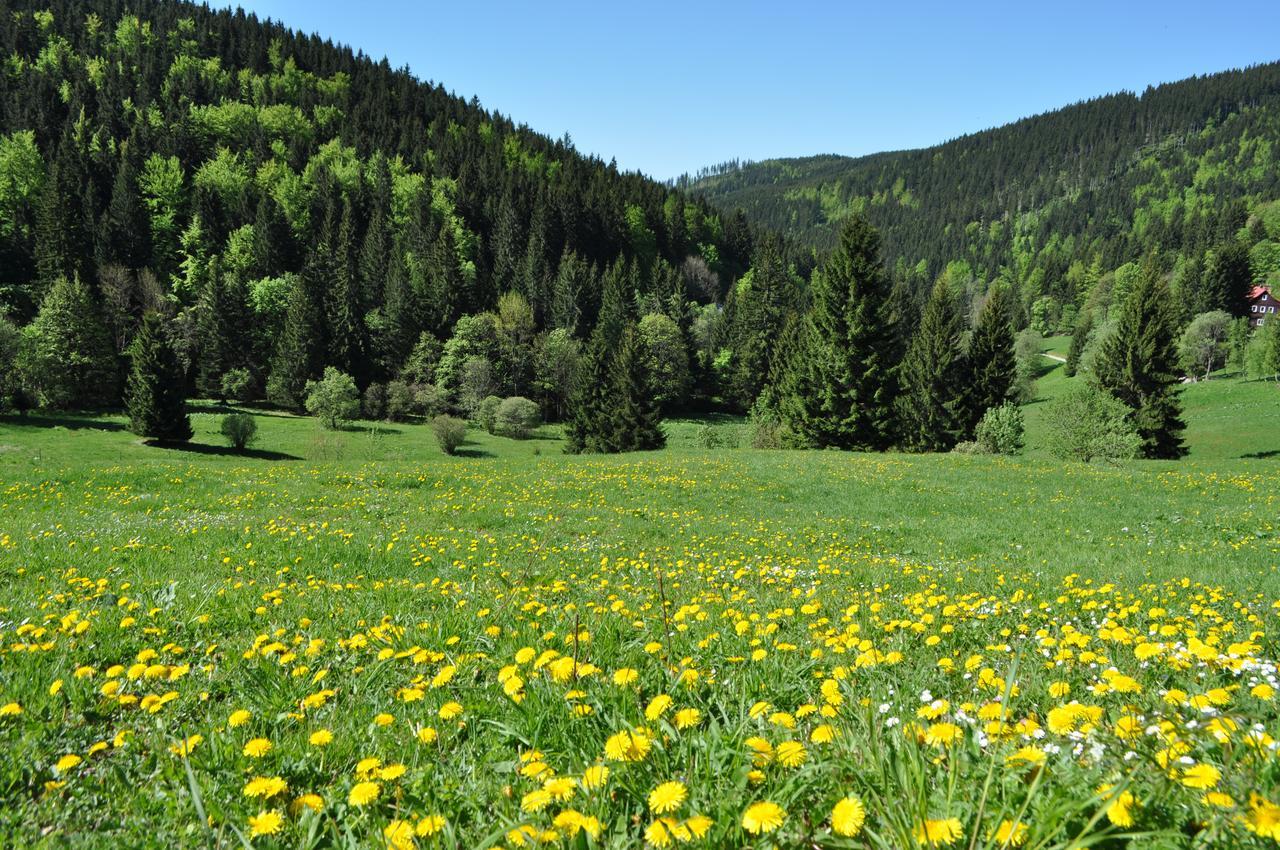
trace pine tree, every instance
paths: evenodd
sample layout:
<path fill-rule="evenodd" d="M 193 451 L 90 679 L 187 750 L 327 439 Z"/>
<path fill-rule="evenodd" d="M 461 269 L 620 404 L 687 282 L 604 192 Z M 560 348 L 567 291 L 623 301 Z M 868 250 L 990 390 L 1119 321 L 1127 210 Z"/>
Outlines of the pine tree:
<path fill-rule="evenodd" d="M 210 260 L 205 289 L 197 306 L 197 344 L 199 355 L 197 371 L 197 389 L 206 397 L 223 398 L 222 377 L 230 370 L 249 365 L 248 330 L 250 326 L 250 316 L 244 284 L 233 271 L 223 271 L 219 256 L 215 256 Z"/>
<path fill-rule="evenodd" d="M 1152 263 L 1148 260 L 1135 286 L 1120 309 L 1116 327 L 1104 340 L 1096 362 L 1096 382 L 1130 409 L 1132 421 L 1142 440 L 1142 455 L 1149 458 L 1176 459 L 1187 454 L 1181 436 L 1184 429 L 1178 395 L 1181 375 L 1178 353 L 1178 326 L 1172 315 L 1171 298 L 1168 286 Z"/>
<path fill-rule="evenodd" d="M 114 342 L 101 317 L 102 312 L 87 286 L 79 279 L 58 278 L 47 292 L 36 317 L 23 331 L 24 341 L 18 365 L 25 385 L 31 391 L 37 406 L 66 409 L 104 407 L 118 404 L 119 375 Z"/>
<path fill-rule="evenodd" d="M 822 447 L 883 450 L 895 440 L 892 403 L 896 390 L 894 349 L 898 345 L 890 307 L 892 288 L 881 263 L 879 235 L 865 219 L 853 215 L 844 226 L 838 246 L 812 284 L 812 304 L 802 367 L 807 373 L 794 384 L 804 388 L 803 393 L 783 400 L 781 407 L 786 424 L 806 441 Z"/>
<path fill-rule="evenodd" d="M 254 263 L 258 274 L 265 276 L 278 276 L 286 272 L 297 271 L 300 265 L 295 237 L 278 204 L 269 192 L 261 192 L 256 209 L 254 222 L 255 248 Z"/>
<path fill-rule="evenodd" d="M 964 359 L 966 373 L 960 388 L 963 394 L 964 422 L 964 439 L 972 439 L 976 426 L 988 409 L 998 407 L 1010 399 L 1016 376 L 1017 365 L 1014 349 L 1014 333 L 1011 319 L 1013 291 L 1004 283 L 997 283 L 980 313 L 971 338 L 967 355 Z"/>
<path fill-rule="evenodd" d="M 661 449 L 665 444 L 666 438 L 661 426 L 660 406 L 652 390 L 650 373 L 646 366 L 644 347 L 636 326 L 632 324 L 625 329 L 612 365 L 615 404 L 612 414 L 612 431 L 608 438 L 614 451 L 639 451 Z"/>
<path fill-rule="evenodd" d="M 1079 314 L 1072 336 L 1064 366 L 1064 374 L 1068 377 L 1072 377 L 1077 373 L 1083 353 L 1093 327 L 1092 311 L 1086 309 Z"/>
<path fill-rule="evenodd" d="M 353 377 L 359 387 L 367 386 L 369 379 L 367 363 L 368 341 L 355 273 L 353 205 L 347 200 L 343 206 L 341 221 L 329 260 L 331 274 L 326 301 L 329 346 L 326 365 L 334 366 L 340 371 Z"/>
<path fill-rule="evenodd" d="M 939 279 L 928 302 L 901 368 L 902 396 L 900 400 L 902 437 L 905 445 L 918 451 L 947 451 L 965 436 L 968 419 L 964 397 L 965 364 L 961 346 L 962 322 L 956 301 L 945 279 Z"/>
<path fill-rule="evenodd" d="M 96 244 L 98 266 L 119 265 L 132 269 L 142 268 L 149 263 L 151 254 L 150 231 L 150 218 L 142 203 L 138 188 L 138 168 L 131 151 L 138 142 L 131 138 L 116 174 L 109 205 L 103 213 Z"/>
<path fill-rule="evenodd" d="M 316 257 L 314 263 L 309 263 L 297 280 L 290 294 L 284 328 L 274 356 L 267 388 L 269 399 L 278 405 L 301 411 L 305 398 L 306 383 L 319 375 L 324 365 L 325 339 L 325 324 L 322 310 L 323 298 L 323 280 L 317 278 L 316 263 L 324 263 Z"/>
<path fill-rule="evenodd" d="M 731 305 L 730 347 L 733 357 L 726 393 L 733 404 L 743 410 L 749 409 L 766 381 L 777 343 L 789 311 L 798 309 L 796 288 L 784 263 L 780 246 L 773 238 L 760 243 L 751 269 L 730 293 Z"/>
<path fill-rule="evenodd" d="M 566 428 L 567 443 L 566 450 L 571 453 L 621 451 L 614 433 L 616 425 L 615 415 L 619 402 L 617 380 L 613 362 L 628 323 L 625 283 L 628 274 L 619 261 L 606 272 L 603 283 L 604 289 L 600 313 L 580 364 L 579 371 L 569 402 L 569 418 Z"/>
<path fill-rule="evenodd" d="M 187 442 L 193 435 L 193 429 L 186 411 L 183 371 L 166 332 L 163 317 L 153 312 L 144 316 L 141 328 L 130 347 L 131 369 L 127 384 L 126 399 L 131 431 L 141 436 L 167 442 Z"/>

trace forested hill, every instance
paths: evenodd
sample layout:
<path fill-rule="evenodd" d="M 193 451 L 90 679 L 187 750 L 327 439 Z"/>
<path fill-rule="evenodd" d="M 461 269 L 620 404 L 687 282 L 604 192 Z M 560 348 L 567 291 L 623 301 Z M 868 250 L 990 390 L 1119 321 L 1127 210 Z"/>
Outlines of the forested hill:
<path fill-rule="evenodd" d="M 834 244 L 842 219 L 861 211 L 880 229 L 889 261 L 931 282 L 952 261 L 964 261 L 977 276 L 991 279 L 1004 267 L 1028 289 L 1070 301 L 1089 265 L 1109 271 L 1152 250 L 1196 259 L 1245 225 L 1253 204 L 1280 198 L 1280 62 L 1149 87 L 1143 94 L 1112 94 L 928 148 L 853 158 L 830 156 L 726 164 L 679 182 L 725 209 L 742 208 L 753 222 L 791 234 L 797 240 L 823 252 Z"/>
<path fill-rule="evenodd" d="M 580 338 L 591 332 L 606 272 L 614 268 L 631 299 L 659 310 L 689 298 L 713 300 L 749 265 L 753 236 L 742 217 L 721 217 L 708 203 L 576 151 L 568 139 L 554 140 L 351 49 L 244 14 L 157 0 L 10 0 L 0 15 L 0 311 L 19 326 L 30 321 L 57 279 L 80 280 L 104 311 L 120 354 L 147 309 L 160 309 L 189 331 L 178 342 L 183 359 L 212 383 L 231 367 L 248 369 L 261 385 L 268 379 L 278 342 L 293 333 L 305 361 L 296 377 L 336 364 L 363 384 L 397 374 L 424 330 L 443 342 L 461 316 L 493 309 L 504 292 L 520 293 L 531 308 L 535 331 L 559 328 Z"/>

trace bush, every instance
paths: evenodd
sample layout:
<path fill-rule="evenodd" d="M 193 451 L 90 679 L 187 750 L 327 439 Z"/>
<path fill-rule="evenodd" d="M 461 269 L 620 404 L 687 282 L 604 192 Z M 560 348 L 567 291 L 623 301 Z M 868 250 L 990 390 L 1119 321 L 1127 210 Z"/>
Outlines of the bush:
<path fill-rule="evenodd" d="M 708 423 L 701 426 L 696 433 L 695 439 L 699 447 L 706 449 L 715 449 L 731 447 L 735 447 L 735 443 L 724 429 Z"/>
<path fill-rule="evenodd" d="M 390 381 L 386 386 L 384 408 L 384 414 L 388 420 L 399 422 L 407 421 L 414 412 L 415 404 L 415 397 L 412 387 L 404 381 Z"/>
<path fill-rule="evenodd" d="M 466 441 L 467 424 L 464 420 L 448 415 L 438 415 L 431 422 L 431 428 L 442 451 L 448 455 L 454 455 L 459 447 Z"/>
<path fill-rule="evenodd" d="M 377 382 L 369 384 L 362 397 L 362 411 L 364 418 L 371 420 L 380 420 L 387 414 L 387 386 Z"/>
<path fill-rule="evenodd" d="M 983 445 L 976 441 L 960 441 L 951 449 L 952 453 L 972 455 L 983 454 L 991 454 Z"/>
<path fill-rule="evenodd" d="M 357 418 L 360 408 L 360 397 L 353 378 L 333 367 L 326 367 L 322 378 L 318 381 L 308 381 L 306 385 L 306 396 L 305 407 L 308 412 L 318 417 L 326 428 L 333 430 L 340 428 L 342 423 Z"/>
<path fill-rule="evenodd" d="M 1015 455 L 1022 450 L 1024 443 L 1024 424 L 1021 410 L 1013 403 L 1006 403 L 1000 406 L 988 409 L 976 428 L 975 441 L 984 452 L 996 454 Z"/>
<path fill-rule="evenodd" d="M 500 398 L 493 395 L 488 395 L 477 405 L 475 413 L 475 420 L 485 431 L 491 434 L 495 433 L 496 419 L 498 409 L 502 402 Z"/>
<path fill-rule="evenodd" d="M 244 403 L 253 400 L 255 393 L 255 384 L 252 373 L 248 370 L 243 368 L 234 368 L 223 374 L 220 383 L 221 392 L 224 398 Z"/>
<path fill-rule="evenodd" d="M 412 385 L 414 411 L 419 415 L 430 418 L 442 413 L 446 409 L 448 402 L 448 394 L 445 389 L 437 385 L 428 383 Z"/>
<path fill-rule="evenodd" d="M 1124 404 L 1104 390 L 1087 384 L 1074 388 L 1049 404 L 1046 410 L 1046 423 L 1050 438 L 1050 448 L 1056 456 L 1088 462 L 1097 458 L 1113 462 L 1135 457 L 1141 446 L 1141 439 L 1129 417 L 1129 410 Z"/>
<path fill-rule="evenodd" d="M 257 429 L 256 420 L 252 415 L 244 413 L 233 413 L 226 416 L 221 420 L 220 431 L 230 446 L 241 452 L 256 440 Z"/>
<path fill-rule="evenodd" d="M 497 408 L 495 419 L 495 432 L 517 439 L 526 439 L 541 423 L 541 411 L 536 402 L 522 396 L 513 396 L 503 400 Z"/>

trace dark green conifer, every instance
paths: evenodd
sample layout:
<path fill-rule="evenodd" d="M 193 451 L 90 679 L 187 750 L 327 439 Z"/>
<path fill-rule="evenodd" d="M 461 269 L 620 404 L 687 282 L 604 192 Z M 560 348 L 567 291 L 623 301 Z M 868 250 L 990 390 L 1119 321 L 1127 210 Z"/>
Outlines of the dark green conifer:
<path fill-rule="evenodd" d="M 151 312 L 144 316 L 141 327 L 130 348 L 131 368 L 126 390 L 126 401 L 131 431 L 141 436 L 165 442 L 187 442 L 193 435 L 193 429 L 186 411 L 183 371 L 165 329 L 164 319 L 157 313 Z"/>
<path fill-rule="evenodd" d="M 1178 354 L 1178 327 L 1173 315 L 1169 288 L 1152 261 L 1148 259 L 1138 281 L 1120 309 L 1115 330 L 1103 341 L 1096 363 L 1096 382 L 1131 409 L 1132 421 L 1142 441 L 1141 455 L 1148 458 L 1175 459 L 1187 454 L 1181 438 L 1185 425 L 1181 417 L 1179 387 L 1182 375 Z"/>
<path fill-rule="evenodd" d="M 966 375 L 962 384 L 964 416 L 964 439 L 972 439 L 976 426 L 988 409 L 1000 406 L 1010 399 L 1016 376 L 1017 365 L 1014 349 L 1014 333 L 1011 318 L 1013 293 L 1008 285 L 1000 282 L 995 285 L 980 313 L 972 334 L 967 355 L 964 359 Z"/>
<path fill-rule="evenodd" d="M 957 305 L 946 280 L 939 280 L 924 311 L 902 366 L 900 375 L 903 394 L 899 401 L 903 444 L 917 451 L 947 451 L 965 435 L 967 420 L 964 401 L 965 364 L 961 347 L 962 324 Z"/>

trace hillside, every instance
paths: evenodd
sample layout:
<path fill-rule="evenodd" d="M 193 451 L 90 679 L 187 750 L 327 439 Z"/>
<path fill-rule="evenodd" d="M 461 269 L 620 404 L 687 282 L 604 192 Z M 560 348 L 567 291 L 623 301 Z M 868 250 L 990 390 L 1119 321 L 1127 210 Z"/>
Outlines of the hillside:
<path fill-rule="evenodd" d="M 1280 197 L 1280 154 L 1273 146 L 1280 133 L 1280 62 L 1149 87 L 1145 92 L 1108 95 L 924 149 L 851 158 L 832 155 L 728 164 L 678 182 L 726 209 L 741 208 L 753 223 L 783 231 L 821 253 L 833 246 L 841 220 L 861 212 L 882 232 L 886 256 L 902 276 L 930 281 L 954 263 L 988 281 L 1006 268 L 1031 297 L 1048 296 L 1060 306 L 1081 300 L 1094 279 L 1154 250 L 1163 255 L 1166 270 L 1197 260 L 1248 225 L 1257 230 L 1250 242 L 1261 241 L 1260 205 Z M 1270 244 L 1254 256 L 1258 283 L 1280 270 Z"/>
<path fill-rule="evenodd" d="M 355 376 L 361 386 L 396 376 L 426 332 L 426 355 L 448 338 L 460 316 L 494 310 L 502 293 L 519 293 L 532 319 L 528 334 L 559 329 L 582 338 L 592 329 L 606 272 L 617 266 L 625 300 L 665 304 L 675 295 L 708 300 L 720 294 L 707 281 L 736 279 L 747 267 L 753 237 L 741 218 L 722 218 L 708 203 L 576 151 L 568 139 L 557 141 L 352 49 L 243 14 L 185 3 L 18 0 L 0 16 L 0 309 L 17 326 L 30 321 L 58 278 L 79 279 L 101 310 L 117 358 L 124 354 L 145 310 L 160 310 L 173 321 L 179 350 L 194 386 L 216 394 L 222 374 L 244 369 L 260 394 L 279 360 L 281 339 L 302 350 L 293 384 L 332 364 Z M 75 402 L 114 403 L 111 391 Z"/>

